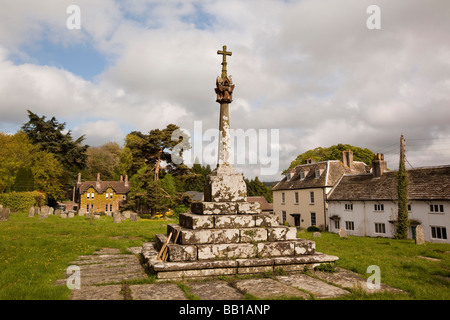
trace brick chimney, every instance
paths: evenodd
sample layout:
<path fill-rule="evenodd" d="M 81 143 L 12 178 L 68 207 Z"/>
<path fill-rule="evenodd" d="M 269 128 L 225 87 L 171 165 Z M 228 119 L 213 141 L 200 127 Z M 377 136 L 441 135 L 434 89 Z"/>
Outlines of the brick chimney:
<path fill-rule="evenodd" d="M 123 175 L 120 175 L 120 182 L 123 182 Z"/>
<path fill-rule="evenodd" d="M 317 162 L 313 159 L 311 157 L 310 159 L 309 157 L 306 161 L 306 164 L 313 164 Z"/>
<path fill-rule="evenodd" d="M 97 173 L 96 188 L 99 190 L 101 187 L 100 181 L 101 183 L 100 177 L 100 173 Z"/>
<path fill-rule="evenodd" d="M 372 162 L 372 171 L 373 177 L 381 177 L 386 170 L 387 168 L 387 164 L 385 160 L 384 159 L 384 154 L 380 153 L 378 153 L 374 155 L 374 158 Z"/>
<path fill-rule="evenodd" d="M 124 185 L 127 187 L 129 185 L 128 182 L 128 175 L 125 175 Z"/>
<path fill-rule="evenodd" d="M 346 167 L 353 168 L 353 152 L 350 150 L 345 150 L 341 152 L 340 159 L 344 166 Z"/>

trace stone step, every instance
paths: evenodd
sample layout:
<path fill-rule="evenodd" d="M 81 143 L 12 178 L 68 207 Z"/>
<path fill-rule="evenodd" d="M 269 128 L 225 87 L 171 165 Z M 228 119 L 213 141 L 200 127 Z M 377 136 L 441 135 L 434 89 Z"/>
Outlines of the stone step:
<path fill-rule="evenodd" d="M 279 225 L 278 221 L 276 216 L 269 214 L 265 214 L 249 215 L 245 214 L 221 215 L 203 215 L 191 213 L 181 213 L 179 216 L 179 224 L 183 227 L 191 229 L 203 229 L 242 228 L 265 227 L 274 227 Z"/>
<path fill-rule="evenodd" d="M 315 242 L 303 239 L 294 239 L 285 241 L 246 243 L 232 243 L 210 244 L 186 244 L 188 245 L 168 243 L 168 261 L 174 262 L 203 260 L 216 259 L 232 259 L 255 258 L 261 258 L 285 256 L 291 257 L 292 256 L 309 255 L 315 253 Z M 161 239 L 155 246 L 157 253 L 162 248 L 163 239 L 167 239 L 167 235 L 159 235 L 156 237 Z"/>
<path fill-rule="evenodd" d="M 296 239 L 296 235 L 297 231 L 295 227 L 278 226 L 276 227 L 264 227 L 221 229 L 188 229 L 175 224 L 169 224 L 167 227 L 167 234 L 172 233 L 172 241 L 175 241 L 176 235 L 180 229 L 178 240 L 177 241 L 178 244 L 198 244 L 221 243 L 244 243 L 268 241 L 279 241 L 292 240 Z"/>
<path fill-rule="evenodd" d="M 206 215 L 231 214 L 261 214 L 261 207 L 259 202 L 193 202 L 191 205 L 191 209 L 192 213 Z"/>

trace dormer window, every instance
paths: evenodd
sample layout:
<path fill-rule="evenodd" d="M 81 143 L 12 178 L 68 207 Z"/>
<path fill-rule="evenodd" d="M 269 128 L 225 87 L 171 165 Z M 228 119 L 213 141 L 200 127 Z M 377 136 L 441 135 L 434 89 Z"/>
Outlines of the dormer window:
<path fill-rule="evenodd" d="M 315 177 L 317 180 L 320 176 L 320 172 L 319 168 L 316 167 L 315 170 Z"/>
<path fill-rule="evenodd" d="M 304 180 L 305 178 L 305 171 L 302 169 L 300 172 L 300 180 Z"/>

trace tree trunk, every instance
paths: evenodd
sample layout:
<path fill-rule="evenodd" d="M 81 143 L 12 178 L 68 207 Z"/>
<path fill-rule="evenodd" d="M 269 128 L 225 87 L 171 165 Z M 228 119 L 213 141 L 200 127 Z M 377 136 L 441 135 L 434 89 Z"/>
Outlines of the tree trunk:
<path fill-rule="evenodd" d="M 161 149 L 158 154 L 158 158 L 156 163 L 155 170 L 154 181 L 158 181 L 159 179 L 159 174 L 161 159 L 161 154 L 163 150 Z"/>

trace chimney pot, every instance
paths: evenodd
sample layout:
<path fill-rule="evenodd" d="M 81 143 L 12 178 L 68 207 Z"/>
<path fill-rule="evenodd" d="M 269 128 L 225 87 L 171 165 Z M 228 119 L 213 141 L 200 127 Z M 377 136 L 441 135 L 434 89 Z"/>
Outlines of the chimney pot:
<path fill-rule="evenodd" d="M 125 175 L 125 186 L 128 186 L 128 175 Z"/>
<path fill-rule="evenodd" d="M 374 155 L 374 159 L 372 163 L 372 172 L 374 177 L 381 177 L 386 170 L 387 166 L 386 162 L 384 159 L 384 154 L 380 153 L 378 153 Z"/>

